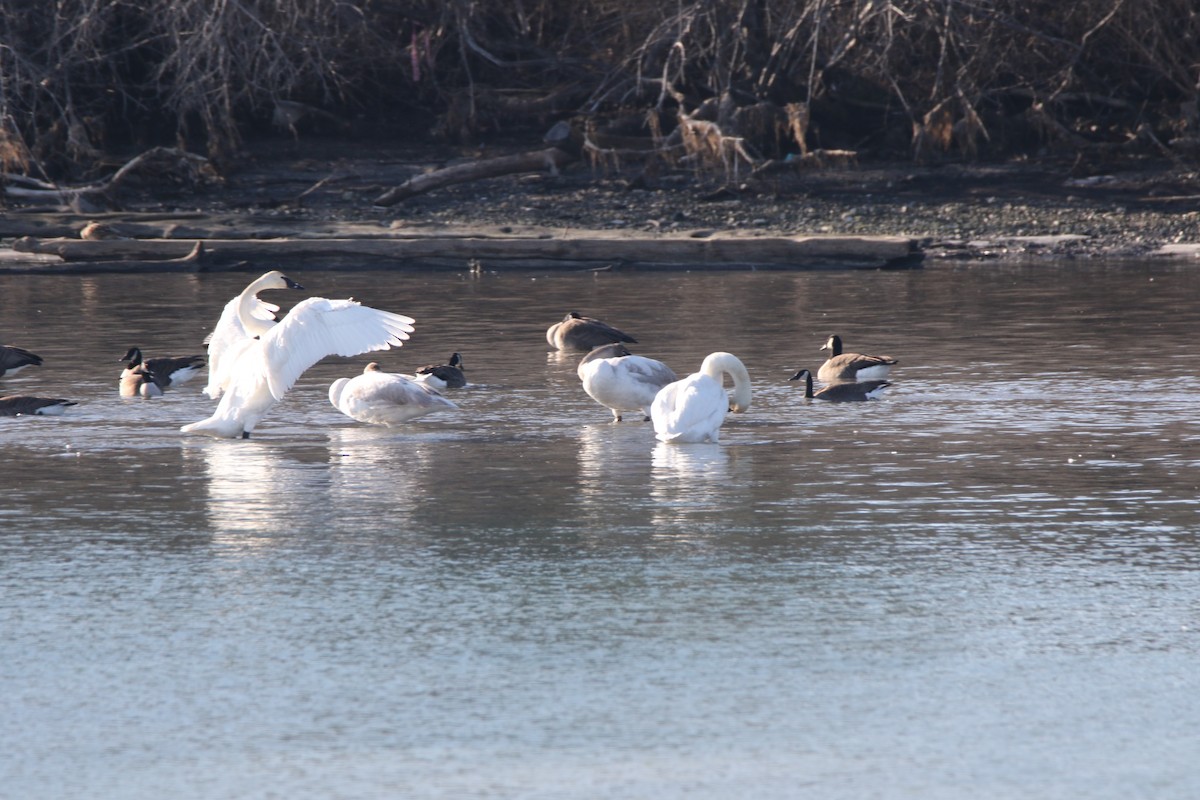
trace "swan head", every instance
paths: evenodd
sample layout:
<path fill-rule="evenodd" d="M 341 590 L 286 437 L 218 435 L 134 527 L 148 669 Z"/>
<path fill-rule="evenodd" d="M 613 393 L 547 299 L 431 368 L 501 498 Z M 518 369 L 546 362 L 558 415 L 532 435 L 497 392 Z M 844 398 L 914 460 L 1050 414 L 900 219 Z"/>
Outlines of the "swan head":
<path fill-rule="evenodd" d="M 751 387 L 748 373 L 743 363 L 735 356 L 726 352 L 715 352 L 705 357 L 700 371 L 723 385 L 724 375 L 729 375 L 733 382 L 733 387 L 729 394 L 729 410 L 735 413 L 743 413 L 749 409 L 751 402 Z"/>
<path fill-rule="evenodd" d="M 829 350 L 832 356 L 837 356 L 842 354 L 842 342 L 839 336 L 835 334 L 829 336 L 825 343 L 818 349 L 821 351 Z"/>
<path fill-rule="evenodd" d="M 373 372 L 378 372 L 382 371 L 378 362 L 369 362 L 364 369 L 363 374 L 369 374 Z"/>
<path fill-rule="evenodd" d="M 303 289 L 304 287 L 288 277 L 278 270 L 273 270 L 266 273 L 254 282 L 259 289 Z"/>

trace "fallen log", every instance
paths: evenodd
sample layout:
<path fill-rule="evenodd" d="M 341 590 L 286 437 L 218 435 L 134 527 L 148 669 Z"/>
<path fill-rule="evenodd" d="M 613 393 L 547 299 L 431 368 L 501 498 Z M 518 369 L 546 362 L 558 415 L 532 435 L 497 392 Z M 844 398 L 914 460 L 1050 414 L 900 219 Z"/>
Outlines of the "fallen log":
<path fill-rule="evenodd" d="M 387 191 L 372 202 L 377 206 L 390 206 L 413 196 L 451 185 L 518 173 L 548 171 L 554 174 L 563 166 L 574 160 L 574 156 L 556 146 L 542 150 L 457 164 L 437 170 L 415 176 L 404 183 Z"/>
<path fill-rule="evenodd" d="M 526 233 L 512 236 L 381 238 L 148 240 L 144 239 L 21 239 L 14 243 L 14 250 L 25 253 L 57 256 L 65 262 L 88 263 L 98 269 L 124 261 L 169 261 L 187 257 L 202 240 L 204 261 L 196 265 L 196 270 L 225 270 L 229 264 L 262 263 L 274 260 L 303 261 L 329 268 L 463 268 L 474 259 L 488 268 L 564 268 L 587 269 L 616 268 L 685 269 L 872 269 L 916 266 L 921 260 L 921 250 L 913 239 L 900 236 L 757 236 L 720 233 L 668 236 L 640 235 L 630 231 L 573 233 L 547 230 L 535 236 Z"/>

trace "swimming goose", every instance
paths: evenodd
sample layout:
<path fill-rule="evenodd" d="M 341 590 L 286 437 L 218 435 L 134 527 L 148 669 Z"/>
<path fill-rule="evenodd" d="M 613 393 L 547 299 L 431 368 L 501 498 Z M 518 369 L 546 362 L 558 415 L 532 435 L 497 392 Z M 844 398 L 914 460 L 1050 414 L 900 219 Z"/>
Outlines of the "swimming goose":
<path fill-rule="evenodd" d="M 162 388 L 151 373 L 142 368 L 126 369 L 122 374 L 119 383 L 119 392 L 121 397 L 135 397 L 139 396 L 149 398 L 162 396 L 164 392 Z"/>
<path fill-rule="evenodd" d="M 212 399 L 218 398 L 229 381 L 225 356 L 237 345 L 246 339 L 260 336 L 266 333 L 276 325 L 275 313 L 279 311 L 279 306 L 257 298 L 257 292 L 274 289 L 304 289 L 277 269 L 264 274 L 252 282 L 239 294 L 227 302 L 216 326 L 205 340 L 208 348 L 209 380 L 203 391 Z"/>
<path fill-rule="evenodd" d="M 181 427 L 182 432 L 197 432 L 227 438 L 249 438 L 251 431 L 273 405 L 281 399 L 307 369 L 328 355 L 349 356 L 401 346 L 413 330 L 413 318 L 365 306 L 351 299 L 337 300 L 313 297 L 300 302 L 272 328 L 257 338 L 247 338 L 224 354 L 222 359 L 228 359 L 228 381 L 216 410 L 211 417 Z"/>
<path fill-rule="evenodd" d="M 436 411 L 458 409 L 457 405 L 427 385 L 408 379 L 402 375 L 381 371 L 377 362 L 370 362 L 361 375 L 350 378 L 339 378 L 330 385 L 329 394 L 330 403 L 347 416 L 364 423 L 387 426 L 397 425 Z"/>
<path fill-rule="evenodd" d="M 663 362 L 632 354 L 621 342 L 596 347 L 582 358 L 577 368 L 577 373 L 587 394 L 599 403 L 612 411 L 615 423 L 622 420 L 622 411 L 640 411 L 646 420 L 650 420 L 650 407 L 656 395 L 664 386 L 677 380 L 677 375 Z"/>
<path fill-rule="evenodd" d="M 41 357 L 23 348 L 12 346 L 0 346 L 0 377 L 11 376 L 28 366 L 41 366 L 44 361 Z"/>
<path fill-rule="evenodd" d="M 891 386 L 890 382 L 883 380 L 874 380 L 858 382 L 837 382 L 829 384 L 814 394 L 812 373 L 806 369 L 801 369 L 788 380 L 805 380 L 805 397 L 811 399 L 818 399 L 836 402 L 843 402 L 864 401 L 878 398 L 886 387 Z"/>
<path fill-rule="evenodd" d="M 888 356 L 870 355 L 842 352 L 842 341 L 838 335 L 831 335 L 819 350 L 830 350 L 830 356 L 818 370 L 817 377 L 825 383 L 848 382 L 857 382 L 869 380 L 882 380 L 887 378 L 892 366 L 899 361 Z"/>
<path fill-rule="evenodd" d="M 206 364 L 206 357 L 201 355 L 178 357 L 160 357 L 145 359 L 139 347 L 131 347 L 120 361 L 126 365 L 121 374 L 121 380 L 123 385 L 127 377 L 140 370 L 146 374 L 163 390 L 176 387 L 195 376 Z"/>
<path fill-rule="evenodd" d="M 64 412 L 66 407 L 77 405 L 74 401 L 63 399 L 21 395 L 12 395 L 10 396 L 0 397 L 0 416 L 45 415 L 60 415 Z"/>
<path fill-rule="evenodd" d="M 459 388 L 466 386 L 467 382 L 463 373 L 465 369 L 461 355 L 455 351 L 447 364 L 423 366 L 416 371 L 415 380 L 436 389 Z"/>
<path fill-rule="evenodd" d="M 637 343 L 635 338 L 599 320 L 584 316 L 575 311 L 571 311 L 559 322 L 552 325 L 547 329 L 546 336 L 548 343 L 558 350 L 570 350 L 588 352 L 601 345 L 620 342 Z"/>
<path fill-rule="evenodd" d="M 748 410 L 751 398 L 751 386 L 746 368 L 736 356 L 725 352 L 715 352 L 705 358 L 699 371 L 666 386 L 658 392 L 650 409 L 657 438 L 664 442 L 690 443 L 708 441 L 719 442 L 719 431 L 728 410 L 738 413 Z M 726 393 L 723 384 L 725 375 L 729 375 L 733 381 L 732 395 Z"/>

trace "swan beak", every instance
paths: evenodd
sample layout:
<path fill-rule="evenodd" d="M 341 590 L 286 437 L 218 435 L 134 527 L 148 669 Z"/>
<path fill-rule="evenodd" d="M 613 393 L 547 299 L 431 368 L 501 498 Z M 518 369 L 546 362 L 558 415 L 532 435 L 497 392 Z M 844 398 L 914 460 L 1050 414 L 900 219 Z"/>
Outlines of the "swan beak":
<path fill-rule="evenodd" d="M 289 278 L 288 279 L 285 275 L 284 280 L 287 285 L 287 289 L 293 289 L 302 290 L 305 288 Z"/>

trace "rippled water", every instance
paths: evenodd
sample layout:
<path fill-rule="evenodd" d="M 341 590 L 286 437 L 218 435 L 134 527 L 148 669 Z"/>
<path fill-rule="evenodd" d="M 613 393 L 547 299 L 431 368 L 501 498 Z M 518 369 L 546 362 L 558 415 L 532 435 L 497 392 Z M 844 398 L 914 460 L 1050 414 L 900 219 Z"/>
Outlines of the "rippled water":
<path fill-rule="evenodd" d="M 211 413 L 197 381 L 154 401 L 117 398 L 118 357 L 134 343 L 153 355 L 194 353 L 225 302 L 254 275 L 44 277 L 0 276 L 0 341 L 26 346 L 47 358 L 0 389 L 71 397 L 80 403 L 61 419 L 0 419 L 4 485 L 0 508 L 0 796 L 13 798 L 444 797 L 610 798 L 1197 797 L 1200 705 L 1200 448 L 1195 361 L 1200 286 L 1191 264 L 937 265 L 911 272 L 465 274 L 289 271 L 311 291 L 271 296 L 286 305 L 308 294 L 347 297 L 417 317 L 417 332 L 405 348 L 376 356 L 386 369 L 402 372 L 462 351 L 472 385 L 452 395 L 463 409 L 390 430 L 358 426 L 327 404 L 328 382 L 359 371 L 369 358 L 326 360 L 310 371 L 246 442 L 183 437 L 177 427 Z M 571 359 L 546 352 L 544 328 L 571 308 L 602 317 L 639 336 L 638 351 L 692 372 L 709 351 L 730 350 L 747 362 L 756 392 L 750 413 L 728 419 L 720 445 L 660 446 L 646 423 L 616 424 L 580 390 Z M 804 403 L 790 374 L 820 364 L 819 344 L 834 331 L 853 349 L 888 352 L 902 360 L 886 399 L 866 404 Z"/>

